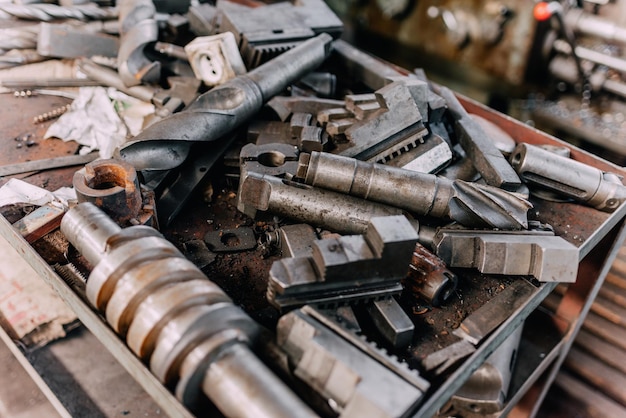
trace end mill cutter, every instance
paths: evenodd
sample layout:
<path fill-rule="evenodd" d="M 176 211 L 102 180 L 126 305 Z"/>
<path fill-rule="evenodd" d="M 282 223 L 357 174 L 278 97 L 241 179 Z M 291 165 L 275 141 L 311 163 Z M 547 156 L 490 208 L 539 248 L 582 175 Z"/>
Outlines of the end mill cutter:
<path fill-rule="evenodd" d="M 239 76 L 201 95 L 184 110 L 151 125 L 120 149 L 120 157 L 139 170 L 161 170 L 174 168 L 181 164 L 188 155 L 191 143 L 198 141 L 213 141 L 222 137 L 241 125 L 260 110 L 265 102 L 282 91 L 286 87 L 320 65 L 329 53 L 332 37 L 325 32 L 316 37 L 308 40 L 244 75 Z"/>
<path fill-rule="evenodd" d="M 301 153 L 297 176 L 304 179 L 306 184 L 339 192 L 403 209 L 418 215 L 438 217 L 448 217 L 468 227 L 488 227 L 504 229 L 527 229 L 527 212 L 532 206 L 528 201 L 498 188 L 470 183 L 459 180 L 453 181 L 436 175 L 421 173 L 355 159 L 328 153 L 313 152 L 309 154 Z"/>
<path fill-rule="evenodd" d="M 204 393 L 228 417 L 315 417 L 314 413 L 252 353 L 247 344 L 254 340 L 259 328 L 250 317 L 233 303 L 228 296 L 153 228 L 137 226 L 122 229 L 97 207 L 87 202 L 72 208 L 61 221 L 61 231 L 94 267 L 87 281 L 87 297 L 92 304 L 105 313 L 108 321 L 142 360 L 149 362 L 151 371 L 168 387 L 175 387 L 178 398 L 188 406 Z"/>

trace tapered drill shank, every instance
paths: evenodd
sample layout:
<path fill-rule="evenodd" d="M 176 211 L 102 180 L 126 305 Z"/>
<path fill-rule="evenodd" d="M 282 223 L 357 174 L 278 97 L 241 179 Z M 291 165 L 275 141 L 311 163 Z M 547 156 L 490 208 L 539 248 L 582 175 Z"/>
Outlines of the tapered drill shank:
<path fill-rule="evenodd" d="M 200 96 L 184 110 L 151 125 L 120 149 L 120 156 L 139 170 L 148 169 L 171 169 L 180 164 L 189 152 L 190 143 L 198 141 L 214 141 L 231 132 L 257 113 L 266 101 L 283 90 L 289 85 L 317 67 L 324 61 L 330 51 L 331 36 L 324 33 L 306 41 L 246 74 L 238 76 Z M 171 159 L 168 153 L 180 154 Z"/>

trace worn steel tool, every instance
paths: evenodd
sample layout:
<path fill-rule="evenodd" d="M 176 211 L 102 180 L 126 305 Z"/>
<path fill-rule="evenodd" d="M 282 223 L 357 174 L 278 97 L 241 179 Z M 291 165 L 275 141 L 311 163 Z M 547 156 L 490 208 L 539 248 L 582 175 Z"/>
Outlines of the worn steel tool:
<path fill-rule="evenodd" d="M 395 348 L 405 348 L 412 343 L 415 327 L 410 317 L 404 311 L 398 302 L 392 297 L 387 297 L 383 299 L 370 302 L 366 305 L 367 312 L 371 319 L 373 324 L 384 339 Z"/>
<path fill-rule="evenodd" d="M 440 306 L 449 299 L 457 288 L 458 278 L 455 273 L 449 270 L 444 262 L 440 258 L 428 251 L 425 247 L 418 243 L 415 248 L 410 265 L 410 270 L 405 282 L 407 289 L 423 298 L 433 306 Z"/>
<path fill-rule="evenodd" d="M 60 58 L 73 58 L 97 56 L 102 56 L 114 58 L 118 55 L 119 42 L 117 38 L 106 34 L 90 32 L 79 26 L 52 24 L 43 22 L 39 24 L 40 26 L 37 41 L 37 51 L 41 56 Z"/>
<path fill-rule="evenodd" d="M 527 212 L 532 206 L 528 201 L 498 188 L 460 181 L 452 181 L 442 177 L 378 164 L 360 161 L 356 159 L 327 153 L 314 152 L 300 154 L 297 176 L 304 179 L 306 184 L 332 190 L 404 209 L 414 214 L 437 217 L 447 217 L 469 227 L 478 227 L 485 226 L 503 229 L 519 229 L 528 227 Z"/>
<path fill-rule="evenodd" d="M 483 415 L 494 414 L 503 409 L 511 381 L 513 371 L 522 334 L 523 327 L 521 324 L 485 361 L 469 378 L 451 399 L 452 408 L 461 414 L 470 413 Z"/>
<path fill-rule="evenodd" d="M 338 233 L 357 234 L 365 233 L 369 220 L 374 217 L 381 216 L 403 215 L 402 210 L 389 206 L 322 189 L 320 189 L 269 175 L 263 175 L 252 172 L 240 180 L 240 192 L 238 196 L 238 207 L 245 207 L 247 216 L 256 216 L 257 211 L 265 212 L 318 226 Z"/>
<path fill-rule="evenodd" d="M 399 281 L 406 276 L 411 255 L 417 239 L 417 234 L 408 220 L 403 216 L 374 217 L 369 222 L 365 235 L 354 235 L 318 240 L 313 243 L 311 256 L 278 259 L 272 266 L 268 283 L 267 298 L 272 304 L 281 309 L 312 303 L 344 303 L 351 300 L 370 300 L 399 293 L 402 288 Z"/>
<path fill-rule="evenodd" d="M 457 336 L 465 340 L 474 345 L 478 345 L 499 326 L 505 321 L 533 295 L 538 289 L 526 280 L 521 278 L 514 281 L 503 290 L 463 320 L 459 328 L 455 329 L 453 333 Z"/>
<path fill-rule="evenodd" d="M 79 68 L 91 79 L 99 82 L 103 85 L 113 87 L 122 92 L 138 99 L 154 104 L 156 108 L 155 117 L 162 118 L 180 110 L 186 105 L 192 102 L 197 96 L 201 82 L 194 78 L 178 76 L 169 77 L 168 82 L 171 88 L 165 89 L 144 85 L 126 86 L 118 73 L 111 69 L 97 64 L 91 60 L 87 59 L 79 59 L 78 64 Z"/>
<path fill-rule="evenodd" d="M 328 54 L 332 37 L 326 33 L 308 40 L 250 72 L 235 78 L 203 94 L 184 110 L 150 126 L 120 149 L 120 156 L 138 169 L 171 169 L 181 164 L 188 155 L 191 144 L 196 141 L 215 141 L 238 127 L 258 112 L 266 101 L 283 90 L 287 86 L 321 64 Z"/>
<path fill-rule="evenodd" d="M 0 177 L 24 173 L 38 171 L 46 170 L 63 167 L 79 166 L 90 162 L 98 158 L 98 153 L 91 153 L 84 155 L 73 155 L 36 160 L 0 166 Z"/>
<path fill-rule="evenodd" d="M 456 228 L 439 228 L 435 230 L 423 225 L 420 229 L 420 242 L 428 247 L 450 267 L 475 268 L 486 274 L 514 275 L 531 276 L 542 282 L 554 281 L 571 283 L 576 281 L 579 255 L 578 248 L 561 237 L 555 236 L 553 231 L 545 230 L 520 231 L 472 230 Z"/>
<path fill-rule="evenodd" d="M 122 229 L 100 210 L 90 203 L 82 203 L 69 211 L 62 220 L 61 230 L 70 241 L 94 267 L 87 280 L 86 295 L 91 304 L 105 314 L 108 322 L 127 342 L 130 347 L 142 360 L 149 362 L 151 370 L 165 385 L 176 388 L 177 397 L 186 405 L 191 406 L 204 392 L 226 416 L 249 417 L 290 417 L 295 416 L 314 417 L 314 413 L 249 350 L 248 345 L 253 343 L 259 331 L 257 324 L 230 300 L 227 295 L 153 228 L 138 226 Z"/>
<path fill-rule="evenodd" d="M 345 333 L 339 333 L 340 327 L 329 327 L 331 321 L 324 319 L 323 315 L 308 306 L 290 313 L 280 318 L 277 330 L 278 342 L 287 355 L 296 376 L 327 400 L 337 414 L 346 418 L 370 416 L 385 418 L 408 416 L 429 387 L 428 383 L 414 372 L 415 377 L 410 380 L 405 379 L 402 373 L 395 372 L 385 364 L 345 339 Z M 412 374 L 408 370 L 404 373 Z"/>
<path fill-rule="evenodd" d="M 522 143 L 517 145 L 510 158 L 511 164 L 523 180 L 532 186 L 536 186 L 576 200 L 603 211 L 612 212 L 622 203 L 626 200 L 626 188 L 617 175 L 605 172 L 580 162 L 554 153 L 542 148 L 529 144 Z"/>
<path fill-rule="evenodd" d="M 339 150 L 339 154 L 367 161 L 387 161 L 395 155 L 414 147 L 428 132 L 424 124 L 427 111 L 427 84 L 419 80 L 405 77 L 393 82 L 378 90 L 372 95 L 366 95 L 365 103 L 361 107 L 346 95 L 346 106 L 356 119 L 348 119 L 350 123 L 343 132 L 349 141 L 348 146 Z M 329 122 L 328 131 L 333 124 Z"/>
<path fill-rule="evenodd" d="M 0 19 L 8 19 L 13 17 L 26 20 L 50 21 L 57 19 L 97 20 L 116 19 L 118 11 L 116 8 L 103 8 L 92 4 L 78 5 L 67 7 L 50 4 L 10 4 L 4 3 L 0 5 Z"/>
<path fill-rule="evenodd" d="M 78 202 L 91 202 L 105 212 L 119 225 L 135 225 L 139 224 L 154 226 L 158 225 L 155 213 L 155 203 L 154 194 L 141 186 L 136 172 L 133 167 L 122 161 L 111 159 L 98 159 L 87 164 L 73 175 L 73 183 L 76 193 Z"/>
<path fill-rule="evenodd" d="M 456 122 L 455 126 L 459 142 L 472 161 L 477 170 L 481 173 L 487 184 L 513 191 L 521 185 L 521 181 L 516 173 L 501 153 L 487 135 L 484 130 L 467 112 L 460 103 L 452 91 L 445 87 L 441 87 L 439 94 L 446 100 L 449 111 L 453 116 Z"/>
<path fill-rule="evenodd" d="M 160 62 L 149 59 L 145 54 L 145 50 L 148 45 L 158 40 L 158 27 L 155 19 L 156 9 L 151 0 L 120 0 L 119 5 L 120 13 L 119 18 L 121 41 L 118 56 L 118 71 L 122 80 L 127 87 L 134 86 L 144 83 L 154 83 L 159 81 L 161 70 Z"/>
<path fill-rule="evenodd" d="M 245 62 L 248 68 L 254 68 L 283 52 L 320 33 L 328 33 L 338 38 L 343 28 L 342 22 L 328 6 L 322 0 L 301 0 L 297 2 L 280 2 L 254 7 L 250 7 L 230 1 L 217 2 L 212 24 L 214 32 L 232 32 L 235 36 Z"/>

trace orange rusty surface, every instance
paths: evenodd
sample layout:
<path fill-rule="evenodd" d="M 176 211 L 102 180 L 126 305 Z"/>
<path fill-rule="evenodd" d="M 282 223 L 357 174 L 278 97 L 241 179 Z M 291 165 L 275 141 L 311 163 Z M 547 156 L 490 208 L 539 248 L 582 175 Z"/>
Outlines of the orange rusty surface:
<path fill-rule="evenodd" d="M 27 98 L 17 98 L 10 94 L 0 94 L 3 104 L 0 108 L 0 141 L 1 139 L 0 165 L 5 165 L 75 154 L 80 146 L 75 142 L 66 142 L 56 139 L 43 139 L 45 132 L 53 121 L 37 124 L 33 124 L 33 117 L 70 103 L 70 99 L 52 96 L 35 96 Z M 66 169 L 58 169 L 53 172 L 44 172 L 23 174 L 11 176 L 23 179 L 32 184 L 43 187 L 49 190 L 54 190 L 60 187 L 71 185 L 71 178 L 77 167 Z M 27 138 L 34 141 L 35 145 L 27 146 L 25 141 L 19 141 L 15 139 L 22 139 Z M 0 186 L 4 184 L 10 177 L 0 178 Z"/>

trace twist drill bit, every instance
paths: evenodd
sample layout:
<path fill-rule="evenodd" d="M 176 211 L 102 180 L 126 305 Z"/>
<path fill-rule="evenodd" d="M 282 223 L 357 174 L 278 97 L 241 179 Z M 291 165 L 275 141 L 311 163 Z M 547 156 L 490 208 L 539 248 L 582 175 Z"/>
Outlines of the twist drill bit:
<path fill-rule="evenodd" d="M 324 33 L 308 40 L 244 75 L 239 76 L 203 94 L 184 110 L 152 125 L 136 136 L 135 140 L 124 145 L 119 152 L 121 157 L 139 170 L 152 169 L 171 169 L 181 164 L 188 155 L 191 143 L 199 141 L 214 141 L 229 133 L 258 112 L 266 101 L 283 90 L 287 86 L 315 68 L 323 62 L 330 51 L 331 36 Z"/>
<path fill-rule="evenodd" d="M 113 8 L 102 8 L 92 5 L 80 5 L 69 7 L 58 6 L 53 4 L 32 4 L 28 5 L 8 4 L 2 4 L 0 7 L 0 19 L 5 19 L 16 18 L 26 20 L 45 21 L 49 21 L 57 19 L 98 20 L 112 19 L 117 17 L 117 10 Z"/>
<path fill-rule="evenodd" d="M 416 172 L 327 153 L 314 152 L 310 154 L 300 153 L 299 166 L 297 176 L 303 178 L 307 184 L 394 206 L 419 215 L 438 217 L 448 217 L 468 227 L 487 227 L 503 229 L 526 229 L 528 224 L 527 212 L 532 206 L 528 201 L 498 188 L 458 180 L 454 181 L 434 175 Z"/>

